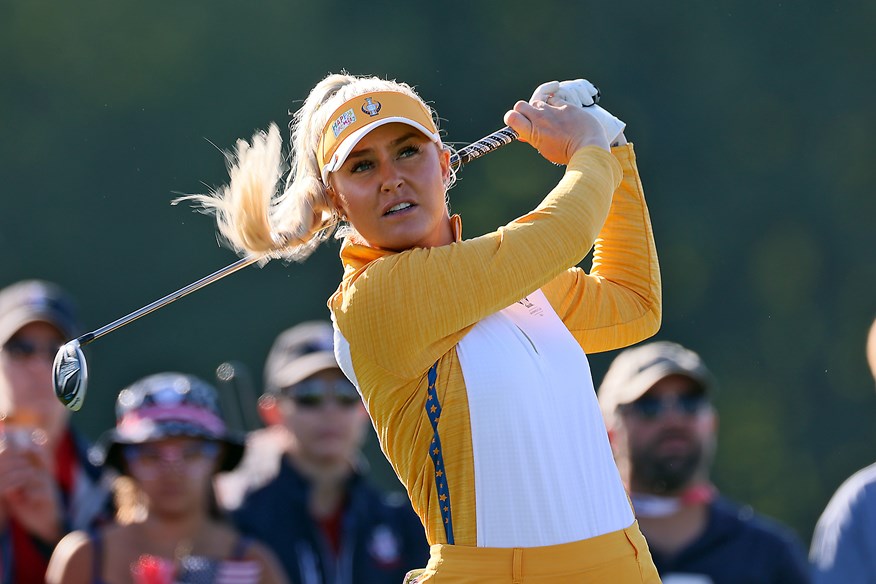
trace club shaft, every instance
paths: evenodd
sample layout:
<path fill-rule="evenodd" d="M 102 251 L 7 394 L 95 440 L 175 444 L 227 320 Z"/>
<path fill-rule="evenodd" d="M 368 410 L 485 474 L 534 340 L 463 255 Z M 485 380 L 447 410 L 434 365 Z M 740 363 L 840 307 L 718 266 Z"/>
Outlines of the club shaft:
<path fill-rule="evenodd" d="M 102 327 L 77 338 L 79 345 L 83 346 L 119 328 L 128 324 L 185 296 L 258 261 L 260 257 L 245 257 L 213 273 Z M 452 155 L 450 161 L 451 167 L 455 169 L 467 163 L 514 141 L 518 138 L 518 133 L 506 126 L 462 148 Z"/>
<path fill-rule="evenodd" d="M 96 330 L 78 337 L 79 345 L 83 346 L 137 319 L 163 307 L 185 296 L 258 261 L 259 257 L 245 257 L 160 299 L 153 302 Z"/>

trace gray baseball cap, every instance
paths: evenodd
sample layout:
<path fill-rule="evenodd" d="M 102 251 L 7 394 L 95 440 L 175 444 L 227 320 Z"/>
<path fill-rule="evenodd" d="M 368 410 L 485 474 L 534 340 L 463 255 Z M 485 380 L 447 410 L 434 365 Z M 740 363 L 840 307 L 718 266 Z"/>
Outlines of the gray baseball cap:
<path fill-rule="evenodd" d="M 660 380 L 671 375 L 682 375 L 691 379 L 708 392 L 712 392 L 716 387 L 715 379 L 698 354 L 676 343 L 664 341 L 658 341 L 623 350 L 611 364 L 598 391 L 598 401 L 604 416 L 612 415 L 617 407 L 635 401 L 643 395 Z"/>
<path fill-rule="evenodd" d="M 293 385 L 321 371 L 340 368 L 334 356 L 334 331 L 332 325 L 325 321 L 308 321 L 286 330 L 277 337 L 267 357 L 264 372 L 265 389 L 269 393 L 276 393 L 285 388 Z"/>
<path fill-rule="evenodd" d="M 0 344 L 5 343 L 23 327 L 33 322 L 47 322 L 55 327 L 68 339 L 73 338 L 78 330 L 74 304 L 70 296 L 55 284 L 40 280 L 24 280 L 8 286 L 0 291 Z"/>

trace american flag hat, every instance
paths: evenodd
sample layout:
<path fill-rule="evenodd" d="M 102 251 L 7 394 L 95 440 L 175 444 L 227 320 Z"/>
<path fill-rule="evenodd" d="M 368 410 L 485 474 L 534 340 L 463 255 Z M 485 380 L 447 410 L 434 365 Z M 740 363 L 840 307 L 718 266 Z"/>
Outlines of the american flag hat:
<path fill-rule="evenodd" d="M 192 375 L 173 372 L 166 372 L 148 376 L 137 381 L 120 392 L 116 402 L 116 426 L 101 438 L 92 453 L 92 461 L 98 464 L 109 464 L 124 473 L 120 446 L 127 444 L 137 444 L 172 437 L 189 437 L 207 439 L 224 444 L 224 455 L 220 471 L 230 471 L 236 467 L 244 453 L 244 437 L 228 429 L 220 410 L 217 392 L 210 384 Z"/>

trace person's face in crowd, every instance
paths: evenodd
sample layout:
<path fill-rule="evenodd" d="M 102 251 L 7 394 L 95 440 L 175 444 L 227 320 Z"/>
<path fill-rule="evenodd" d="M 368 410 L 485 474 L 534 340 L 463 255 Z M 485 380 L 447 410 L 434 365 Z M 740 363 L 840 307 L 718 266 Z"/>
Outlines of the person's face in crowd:
<path fill-rule="evenodd" d="M 173 437 L 122 447 L 126 469 L 148 501 L 150 511 L 167 516 L 187 515 L 194 509 L 206 508 L 209 502 L 208 491 L 212 486 L 211 480 L 218 468 L 218 462 L 223 446 L 218 442 L 188 437 Z"/>
<path fill-rule="evenodd" d="M 22 327 L 5 343 L 0 351 L 0 414 L 8 424 L 39 428 L 46 432 L 52 440 L 60 436 L 66 424 L 68 412 L 55 396 L 52 378 L 52 365 L 55 354 L 65 341 L 61 332 L 51 324 L 44 322 L 33 322 Z"/>
<path fill-rule="evenodd" d="M 616 448 L 628 459 L 630 487 L 635 492 L 670 495 L 676 494 L 691 484 L 695 478 L 706 478 L 715 448 L 716 415 L 703 390 L 691 379 L 682 375 L 671 375 L 659 381 L 636 401 L 619 407 L 620 422 L 613 438 Z"/>
<path fill-rule="evenodd" d="M 452 243 L 453 236 L 445 200 L 445 182 L 449 175 L 449 155 L 416 129 L 403 123 L 389 123 L 375 129 L 366 135 L 355 147 L 339 170 L 329 175 L 330 191 L 334 203 L 361 236 L 373 247 L 396 251 L 419 247 L 433 247 Z"/>
<path fill-rule="evenodd" d="M 296 455 L 316 464 L 333 464 L 352 461 L 361 445 L 367 421 L 367 416 L 359 395 L 354 387 L 339 369 L 329 369 L 320 372 L 284 390 L 277 403 L 281 413 L 283 423 L 293 437 Z"/>

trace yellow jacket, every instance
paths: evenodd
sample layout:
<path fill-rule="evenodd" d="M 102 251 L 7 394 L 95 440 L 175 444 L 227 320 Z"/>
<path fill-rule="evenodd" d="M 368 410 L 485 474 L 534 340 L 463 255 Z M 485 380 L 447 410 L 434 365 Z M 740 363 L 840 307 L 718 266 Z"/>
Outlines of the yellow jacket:
<path fill-rule="evenodd" d="M 336 354 L 345 372 L 357 384 L 376 429 L 383 450 L 406 489 L 432 543 L 447 543 L 435 475 L 449 483 L 454 541 L 456 545 L 505 546 L 550 545 L 626 527 L 633 519 L 610 454 L 584 353 L 612 350 L 638 342 L 657 332 L 661 318 L 660 272 L 650 221 L 631 143 L 608 152 L 595 147 L 583 148 L 573 156 L 561 181 L 534 210 L 489 234 L 469 240 L 459 239 L 460 220 L 453 218 L 458 241 L 446 246 L 387 252 L 345 240 L 341 252 L 345 276 L 329 303 L 336 329 Z M 438 471 L 430 458 L 434 436 L 427 408 L 427 372 L 437 363 L 436 395 L 442 409 L 439 430 L 444 467 Z M 595 244 L 591 273 L 575 267 Z M 580 451 L 564 445 L 586 443 Z"/>

